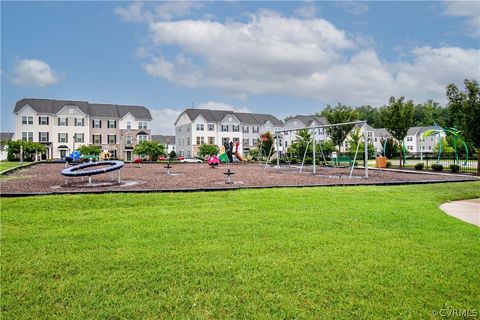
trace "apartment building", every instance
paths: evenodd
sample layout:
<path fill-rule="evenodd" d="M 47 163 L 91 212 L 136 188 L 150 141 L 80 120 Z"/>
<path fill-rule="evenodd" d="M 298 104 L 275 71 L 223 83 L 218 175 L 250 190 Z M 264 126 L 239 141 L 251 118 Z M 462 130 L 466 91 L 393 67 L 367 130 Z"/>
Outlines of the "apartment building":
<path fill-rule="evenodd" d="M 290 130 L 306 128 L 306 127 L 310 128 L 319 126 L 329 124 L 328 120 L 323 117 L 319 116 L 309 115 L 295 115 L 297 116 L 290 117 L 286 119 L 283 129 L 286 130 Z M 297 134 L 298 130 L 292 131 L 283 133 L 283 147 L 287 150 L 297 139 Z M 321 142 L 327 140 L 327 135 L 324 128 L 318 128 L 316 129 L 312 129 L 314 134 L 315 140 Z"/>
<path fill-rule="evenodd" d="M 84 144 L 93 144 L 100 145 L 103 150 L 108 150 L 112 156 L 129 161 L 133 161 L 133 149 L 138 142 L 150 139 L 151 133 L 149 128 L 152 118 L 148 109 L 142 106 L 136 106 L 90 103 L 86 101 L 78 101 L 43 99 L 34 99 L 26 98 L 18 101 L 15 106 L 14 113 L 16 117 L 15 124 L 15 135 L 18 139 L 43 143 L 47 148 L 47 153 L 43 157 L 47 159 L 62 158 Z"/>
<path fill-rule="evenodd" d="M 165 149 L 167 153 L 168 154 L 172 153 L 170 152 L 174 150 L 175 150 L 175 136 L 169 135 L 152 135 L 151 138 L 152 141 L 155 141 L 165 146 Z"/>
<path fill-rule="evenodd" d="M 178 154 L 189 157 L 197 155 L 200 145 L 205 144 L 211 144 L 220 146 L 231 141 L 239 144 L 240 153 L 256 146 L 257 142 L 261 134 L 268 131 L 272 132 L 279 130 L 283 127 L 283 122 L 272 115 L 267 114 L 241 113 L 225 110 L 193 109 L 185 109 L 178 117 L 175 123 L 175 149 Z"/>
<path fill-rule="evenodd" d="M 424 133 L 429 130 L 433 129 L 435 128 L 431 126 L 425 127 L 412 127 L 407 131 L 407 135 L 404 140 L 405 149 L 409 152 L 414 153 L 427 152 L 425 153 L 433 152 L 434 148 L 438 141 L 438 137 L 434 134 L 427 137 L 423 138 Z M 377 152 L 383 152 L 383 142 L 387 139 L 391 137 L 390 133 L 384 128 L 375 129 L 374 138 L 374 144 Z M 441 133 L 441 137 L 445 137 L 445 135 Z"/>

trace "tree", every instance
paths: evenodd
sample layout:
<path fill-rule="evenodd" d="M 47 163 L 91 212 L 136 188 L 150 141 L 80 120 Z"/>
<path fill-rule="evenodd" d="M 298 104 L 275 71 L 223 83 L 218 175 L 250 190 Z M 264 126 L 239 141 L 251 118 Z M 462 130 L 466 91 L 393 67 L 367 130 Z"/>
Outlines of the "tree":
<path fill-rule="evenodd" d="M 381 120 L 384 124 L 387 130 L 396 140 L 401 142 L 403 147 L 403 141 L 407 134 L 409 128 L 413 126 L 414 105 L 411 100 L 405 102 L 405 100 L 403 96 L 398 99 L 392 96 L 389 101 L 389 105 L 381 108 L 380 111 L 380 116 Z M 404 165 L 403 164 L 401 159 L 400 166 Z"/>
<path fill-rule="evenodd" d="M 171 159 L 175 159 L 176 158 L 176 154 L 175 150 L 172 150 L 169 155 L 170 160 Z"/>
<path fill-rule="evenodd" d="M 417 104 L 414 108 L 414 126 L 431 126 L 436 124 L 442 127 L 447 126 L 448 116 L 448 110 L 442 107 L 439 103 L 432 100 L 428 100 L 422 104 Z"/>
<path fill-rule="evenodd" d="M 465 139 L 473 144 L 477 150 L 477 156 L 478 160 L 477 165 L 477 173 L 480 173 L 480 93 L 479 83 L 475 80 L 470 80 L 466 79 L 464 82 L 465 86 L 465 92 L 459 91 L 455 84 L 448 84 L 447 89 L 446 96 L 447 94 L 449 112 L 454 126 L 462 132 Z"/>
<path fill-rule="evenodd" d="M 369 105 L 362 105 L 362 106 L 355 108 L 355 109 L 358 114 L 358 119 L 367 121 L 367 123 L 373 127 L 378 128 L 384 127 L 383 126 L 377 115 L 378 113 L 378 109 Z"/>
<path fill-rule="evenodd" d="M 260 139 L 258 139 L 257 144 L 257 146 L 260 150 L 262 155 L 265 156 L 270 157 L 273 153 L 274 151 L 272 147 L 274 142 L 273 136 L 271 132 L 267 131 L 267 132 L 262 134 Z"/>
<path fill-rule="evenodd" d="M 15 140 L 11 140 L 7 143 L 8 149 L 7 160 L 12 161 L 20 158 L 20 151 L 23 150 L 23 158 L 29 158 L 33 159 L 37 153 L 43 153 L 48 149 L 44 145 L 38 142 L 26 141 L 19 140 L 13 141 Z"/>
<path fill-rule="evenodd" d="M 83 145 L 77 149 L 83 155 L 88 155 L 99 156 L 102 151 L 102 150 L 101 146 L 100 146 L 92 144 L 88 145 Z"/>
<path fill-rule="evenodd" d="M 155 141 L 149 141 L 145 140 L 140 142 L 135 146 L 134 153 L 142 156 L 147 156 L 148 159 L 152 161 L 156 161 L 160 155 L 166 155 L 165 150 L 165 146 Z"/>
<path fill-rule="evenodd" d="M 392 158 L 400 153 L 400 146 L 398 142 L 394 139 L 393 138 L 389 138 L 385 139 L 383 137 L 380 141 L 382 148 L 382 152 L 386 158 Z"/>
<path fill-rule="evenodd" d="M 299 157 L 303 157 L 308 144 L 308 151 L 306 151 L 310 153 L 313 152 L 313 147 L 311 142 L 312 138 L 312 136 L 310 130 L 306 129 L 300 129 L 296 134 L 296 139 L 294 143 L 292 143 L 288 149 L 288 152 L 295 155 Z"/>
<path fill-rule="evenodd" d="M 442 137 L 439 142 L 436 143 L 433 149 L 433 152 L 439 152 L 440 150 L 440 143 L 441 145 L 441 149 L 442 153 L 454 153 L 454 148 L 451 146 L 449 144 L 446 138 L 444 137 Z"/>
<path fill-rule="evenodd" d="M 321 112 L 321 116 L 324 116 L 331 124 L 349 122 L 354 121 L 358 119 L 358 113 L 351 107 L 339 104 L 335 107 L 328 106 Z M 345 125 L 332 127 L 328 127 L 326 130 L 330 136 L 333 143 L 340 148 L 340 146 L 345 140 L 350 131 L 353 129 L 354 125 Z"/>
<path fill-rule="evenodd" d="M 350 135 L 349 143 L 349 150 L 347 151 L 355 153 L 357 150 L 357 145 L 358 147 L 358 151 L 362 156 L 364 152 L 364 144 L 361 140 L 362 135 L 360 133 L 360 128 L 358 127 L 353 130 Z M 375 156 L 376 150 L 372 143 L 368 143 L 367 146 L 368 157 L 370 158 Z"/>
<path fill-rule="evenodd" d="M 199 157 L 201 157 L 217 155 L 219 151 L 218 146 L 214 145 L 206 144 L 202 144 L 199 149 L 198 154 Z"/>

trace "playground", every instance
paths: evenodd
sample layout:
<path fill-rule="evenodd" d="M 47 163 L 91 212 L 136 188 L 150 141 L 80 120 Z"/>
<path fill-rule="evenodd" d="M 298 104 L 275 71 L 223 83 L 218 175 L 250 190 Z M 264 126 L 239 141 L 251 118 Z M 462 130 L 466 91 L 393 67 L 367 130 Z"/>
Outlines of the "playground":
<path fill-rule="evenodd" d="M 83 176 L 65 176 L 60 173 L 65 170 L 65 164 L 59 163 L 41 163 L 15 171 L 2 179 L 2 194 L 35 194 L 108 191 L 141 191 L 210 190 L 230 188 L 234 189 L 243 188 L 299 186 L 391 184 L 461 181 L 473 181 L 479 179 L 473 176 L 446 174 L 411 173 L 386 170 L 369 170 L 368 178 L 363 177 L 365 172 L 363 168 L 355 168 L 325 167 L 317 166 L 313 175 L 313 166 L 304 166 L 300 173 L 300 166 L 292 166 L 284 165 L 279 167 L 255 163 L 245 164 L 221 164 L 217 166 L 210 166 L 206 163 L 195 164 L 191 163 L 173 164 L 168 168 L 160 163 L 144 163 L 140 165 L 133 163 L 127 163 L 118 170 L 90 176 L 91 180 Z M 93 168 L 97 171 L 103 170 L 108 171 L 110 166 Z M 232 183 L 227 183 L 229 175 Z M 231 175 L 227 174 L 229 168 Z"/>

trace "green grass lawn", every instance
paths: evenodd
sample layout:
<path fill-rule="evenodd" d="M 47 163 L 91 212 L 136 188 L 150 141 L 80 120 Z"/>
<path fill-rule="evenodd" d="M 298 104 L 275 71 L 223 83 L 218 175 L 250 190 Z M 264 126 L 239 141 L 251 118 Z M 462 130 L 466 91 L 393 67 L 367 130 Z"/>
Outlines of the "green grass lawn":
<path fill-rule="evenodd" d="M 480 229 L 448 216 L 438 209 L 439 204 L 451 200 L 480 197 L 480 182 L 426 185 L 381 187 L 372 186 L 348 187 L 246 190 L 241 191 L 196 193 L 80 195 L 1 199 L 1 301 L 2 319 L 36 319 L 57 318 L 80 319 L 283 319 L 287 318 L 308 319 L 422 319 L 435 317 L 433 313 L 443 308 L 480 310 Z"/>
<path fill-rule="evenodd" d="M 0 161 L 0 172 L 2 172 L 8 169 L 15 167 L 20 166 L 20 162 L 18 162 Z M 29 162 L 23 162 L 24 165 L 28 163 Z"/>

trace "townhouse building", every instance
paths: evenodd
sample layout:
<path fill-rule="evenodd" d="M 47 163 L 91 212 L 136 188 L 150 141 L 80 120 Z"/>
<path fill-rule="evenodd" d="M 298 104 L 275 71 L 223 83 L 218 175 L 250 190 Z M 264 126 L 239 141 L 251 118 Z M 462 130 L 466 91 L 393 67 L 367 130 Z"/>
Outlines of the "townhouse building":
<path fill-rule="evenodd" d="M 62 158 L 71 152 L 86 144 L 95 144 L 101 146 L 103 150 L 108 151 L 114 157 L 128 161 L 133 161 L 133 150 L 136 144 L 143 140 L 150 140 L 151 133 L 149 128 L 152 118 L 149 110 L 142 106 L 88 103 L 87 101 L 78 101 L 43 99 L 32 99 L 28 98 L 17 101 L 14 109 L 15 119 L 15 136 L 25 141 L 33 141 L 43 143 L 47 148 L 47 153 L 43 155 L 44 159 Z"/>
<path fill-rule="evenodd" d="M 198 155 L 199 147 L 203 144 L 210 144 L 221 146 L 231 141 L 234 143 L 239 143 L 239 151 L 243 152 L 255 147 L 260 135 L 268 131 L 272 132 L 279 130 L 283 127 L 283 122 L 272 115 L 266 114 L 242 113 L 224 110 L 195 109 L 191 108 L 183 111 L 178 117 L 175 123 L 175 147 L 177 154 L 189 157 Z"/>
<path fill-rule="evenodd" d="M 407 134 L 404 140 L 404 144 L 407 151 L 411 153 L 418 153 L 422 152 L 429 153 L 433 152 L 434 148 L 438 141 L 438 137 L 434 134 L 424 138 L 422 137 L 425 132 L 435 128 L 432 126 L 427 126 L 425 127 L 417 126 L 415 127 L 411 127 L 407 132 Z M 391 138 L 390 133 L 384 128 L 375 129 L 374 138 L 374 144 L 376 149 L 379 153 L 383 151 L 383 143 L 386 139 Z M 446 135 L 441 134 L 442 139 Z"/>
<path fill-rule="evenodd" d="M 152 139 L 150 140 L 155 141 L 165 146 L 165 150 L 169 155 L 171 152 L 171 151 L 175 150 L 175 136 L 169 135 L 153 135 L 152 133 L 151 138 Z"/>
<path fill-rule="evenodd" d="M 297 116 L 290 117 L 286 119 L 284 125 L 283 130 L 289 130 L 300 129 L 308 127 L 312 128 L 315 127 L 329 124 L 328 120 L 323 117 L 319 116 L 309 115 L 295 115 Z M 283 134 L 283 146 L 286 151 L 297 139 L 297 134 L 298 130 L 293 131 L 285 132 Z M 321 142 L 327 140 L 327 136 L 326 132 L 324 128 L 319 128 L 315 129 L 311 129 L 316 141 Z"/>

